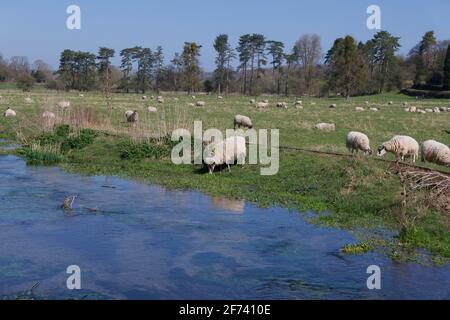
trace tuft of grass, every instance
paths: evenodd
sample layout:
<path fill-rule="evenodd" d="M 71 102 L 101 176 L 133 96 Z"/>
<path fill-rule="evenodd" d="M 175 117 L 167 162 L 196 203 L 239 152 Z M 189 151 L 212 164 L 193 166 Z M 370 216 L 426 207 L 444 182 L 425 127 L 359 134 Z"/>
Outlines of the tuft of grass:
<path fill-rule="evenodd" d="M 137 142 L 129 140 L 125 141 L 120 144 L 120 158 L 126 160 L 140 160 L 148 158 L 153 159 L 159 159 L 168 158 L 171 154 L 172 148 L 174 147 L 175 143 L 171 141 L 170 137 L 165 137 L 161 139 L 149 139 L 143 142 Z"/>

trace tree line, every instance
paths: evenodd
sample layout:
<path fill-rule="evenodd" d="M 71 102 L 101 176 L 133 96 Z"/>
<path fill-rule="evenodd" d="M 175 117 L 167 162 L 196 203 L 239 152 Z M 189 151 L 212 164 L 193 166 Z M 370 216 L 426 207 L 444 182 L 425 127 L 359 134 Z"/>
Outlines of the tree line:
<path fill-rule="evenodd" d="M 262 34 L 246 34 L 241 36 L 235 48 L 230 44 L 228 35 L 222 34 L 216 37 L 213 46 L 216 52 L 215 69 L 212 73 L 203 72 L 200 66 L 201 46 L 195 42 L 185 42 L 181 53 L 175 53 L 169 64 L 165 64 L 163 48 L 159 46 L 154 49 L 138 46 L 119 51 L 120 65 L 114 66 L 111 61 L 117 55 L 114 49 L 101 47 L 96 54 L 82 51 L 65 50 L 60 54 L 59 69 L 53 73 L 48 65 L 38 59 L 31 67 L 26 57 L 13 57 L 8 61 L 0 56 L 0 81 L 14 81 L 24 90 L 30 89 L 34 83 L 46 83 L 47 87 L 62 90 L 100 90 L 106 95 L 112 92 L 127 92 L 144 93 L 148 91 L 178 91 L 193 92 L 200 91 L 215 92 L 219 94 L 238 93 L 246 95 L 257 95 L 263 93 L 290 95 L 313 95 L 322 96 L 339 94 L 347 96 L 380 93 L 408 87 L 431 90 L 450 90 L 450 40 L 438 41 L 433 31 L 426 32 L 419 43 L 405 56 L 399 55 L 400 39 L 386 31 L 380 31 L 366 42 L 358 41 L 349 35 L 336 39 L 328 51 L 322 52 L 320 37 L 314 34 L 303 34 L 288 51 L 283 42 L 268 39 Z"/>

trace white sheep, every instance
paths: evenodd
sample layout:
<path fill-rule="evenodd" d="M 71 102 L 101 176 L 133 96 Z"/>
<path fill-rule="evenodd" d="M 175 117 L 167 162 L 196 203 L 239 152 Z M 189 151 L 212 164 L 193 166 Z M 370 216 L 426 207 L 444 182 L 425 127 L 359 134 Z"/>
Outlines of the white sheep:
<path fill-rule="evenodd" d="M 57 103 L 57 107 L 58 107 L 64 110 L 65 109 L 69 108 L 71 104 L 70 101 L 61 101 Z"/>
<path fill-rule="evenodd" d="M 238 164 L 244 164 L 247 152 L 245 138 L 240 136 L 234 136 L 226 139 L 225 141 L 215 142 L 212 143 L 207 147 L 211 153 L 212 156 L 206 157 L 204 161 L 208 168 L 210 174 L 213 173 L 216 166 L 226 164 L 231 172 L 230 165 L 235 163 L 237 161 Z"/>
<path fill-rule="evenodd" d="M 303 105 L 303 101 L 299 100 L 295 102 L 295 106 Z"/>
<path fill-rule="evenodd" d="M 4 113 L 4 116 L 7 117 L 16 117 L 16 115 L 17 115 L 15 111 L 9 107 L 8 107 Z"/>
<path fill-rule="evenodd" d="M 331 109 L 336 109 L 337 107 L 337 105 L 336 104 L 332 104 L 328 107 Z"/>
<path fill-rule="evenodd" d="M 190 97 L 195 100 L 196 98 L 196 96 L 194 95 Z"/>
<path fill-rule="evenodd" d="M 148 97 L 144 95 L 143 97 L 142 95 L 142 100 L 147 100 L 148 98 Z"/>
<path fill-rule="evenodd" d="M 25 98 L 25 102 L 29 104 L 33 103 L 33 101 L 30 97 L 26 97 L 28 98 Z"/>
<path fill-rule="evenodd" d="M 148 109 L 147 107 L 148 112 L 152 113 L 156 113 L 158 111 L 156 107 L 149 106 Z"/>
<path fill-rule="evenodd" d="M 163 97 L 162 96 L 158 96 L 157 98 L 157 102 L 161 104 L 163 104 L 165 101 Z"/>
<path fill-rule="evenodd" d="M 335 131 L 336 129 L 336 125 L 333 123 L 317 123 L 314 128 L 318 130 L 325 131 Z"/>
<path fill-rule="evenodd" d="M 277 108 L 282 108 L 287 109 L 288 107 L 287 103 L 283 102 L 278 102 L 277 104 Z"/>
<path fill-rule="evenodd" d="M 139 119 L 138 111 L 134 110 L 134 111 L 129 110 L 124 113 L 127 122 L 134 123 L 138 121 Z"/>
<path fill-rule="evenodd" d="M 194 107 L 196 105 L 193 103 L 188 103 L 189 108 L 190 107 Z"/>
<path fill-rule="evenodd" d="M 218 96 L 218 99 L 221 100 L 224 98 L 222 96 Z"/>
<path fill-rule="evenodd" d="M 241 126 L 252 130 L 253 126 L 251 119 L 249 117 L 241 115 L 236 115 L 234 119 L 234 129 L 236 129 L 236 127 L 240 128 Z"/>
<path fill-rule="evenodd" d="M 259 108 L 266 108 L 270 105 L 268 103 L 264 102 L 258 102 L 257 104 L 256 102 L 256 107 Z"/>
<path fill-rule="evenodd" d="M 419 109 L 418 108 L 417 113 L 423 114 L 426 114 L 426 111 L 421 109 Z"/>
<path fill-rule="evenodd" d="M 369 156 L 372 155 L 372 151 L 370 147 L 370 142 L 368 136 L 360 132 L 351 131 L 353 132 L 349 132 L 346 138 L 346 146 L 352 154 L 356 151 L 357 154 L 360 149 L 362 151 Z"/>
<path fill-rule="evenodd" d="M 389 105 L 393 105 L 394 104 L 393 101 L 389 101 L 388 104 Z"/>
<path fill-rule="evenodd" d="M 255 104 L 256 102 L 256 100 L 255 99 L 251 99 L 250 102 L 250 104 Z"/>
<path fill-rule="evenodd" d="M 434 113 L 439 113 L 442 111 L 437 107 L 436 106 L 433 110 Z"/>
<path fill-rule="evenodd" d="M 84 98 L 86 96 L 83 94 L 79 94 L 80 99 L 81 98 Z"/>
<path fill-rule="evenodd" d="M 414 164 L 419 154 L 419 145 L 417 141 L 411 137 L 405 136 L 397 135 L 390 140 L 383 143 L 378 149 L 377 156 L 381 157 L 388 152 L 393 153 L 396 157 L 397 162 L 401 159 L 403 162 L 406 156 L 411 158 Z"/>
<path fill-rule="evenodd" d="M 426 107 L 425 112 L 429 113 L 433 113 L 433 109 L 427 108 Z"/>
<path fill-rule="evenodd" d="M 207 104 L 203 101 L 198 101 L 196 104 L 197 107 L 203 107 Z"/>
<path fill-rule="evenodd" d="M 49 111 L 45 111 L 44 113 L 43 111 L 42 118 L 45 119 L 55 119 L 56 117 L 57 116 L 53 113 Z"/>
<path fill-rule="evenodd" d="M 371 109 L 370 107 L 370 111 L 377 112 L 380 110 L 377 108 L 372 107 Z"/>
<path fill-rule="evenodd" d="M 446 145 L 436 141 L 432 140 L 428 140 L 422 143 L 422 161 L 434 163 L 440 165 L 450 166 L 450 148 Z"/>
<path fill-rule="evenodd" d="M 362 107 L 357 107 L 356 106 L 355 111 L 361 112 L 366 110 Z"/>

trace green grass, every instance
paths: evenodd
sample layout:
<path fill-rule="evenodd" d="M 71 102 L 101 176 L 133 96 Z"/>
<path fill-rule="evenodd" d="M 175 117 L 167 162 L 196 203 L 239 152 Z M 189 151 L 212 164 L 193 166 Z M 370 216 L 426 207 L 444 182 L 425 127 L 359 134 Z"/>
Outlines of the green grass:
<path fill-rule="evenodd" d="M 276 176 L 260 176 L 260 167 L 250 165 L 233 167 L 231 173 L 224 171 L 211 175 L 205 174 L 200 166 L 174 166 L 169 159 L 171 144 L 166 140 L 153 140 L 135 141 L 123 135 L 98 134 L 91 131 L 63 132 L 44 135 L 30 127 L 24 127 L 24 134 L 38 140 L 42 144 L 55 144 L 61 146 L 61 166 L 69 170 L 85 174 L 104 174 L 132 178 L 174 189 L 198 190 L 213 195 L 244 199 L 262 206 L 280 206 L 300 211 L 316 212 L 309 218 L 312 223 L 355 231 L 366 230 L 366 234 L 382 229 L 387 229 L 400 235 L 395 240 L 401 248 L 425 248 L 437 259 L 450 258 L 449 220 L 446 214 L 435 212 L 431 209 L 408 230 L 403 229 L 397 218 L 401 205 L 401 184 L 397 176 L 388 173 L 388 164 L 360 156 L 355 159 L 284 150 L 280 154 L 280 170 Z M 255 99 L 269 99 L 272 107 L 265 110 L 257 110 L 249 103 L 250 97 L 231 96 L 221 100 L 214 96 L 201 96 L 197 98 L 206 102 L 206 106 L 201 108 L 188 106 L 193 100 L 185 95 L 177 95 L 177 102 L 168 94 L 163 105 L 151 100 L 141 101 L 141 95 L 127 94 L 114 94 L 109 107 L 98 93 L 87 93 L 83 99 L 76 93 L 58 94 L 40 89 L 31 93 L 34 104 L 26 104 L 23 98 L 29 94 L 10 89 L 0 91 L 3 98 L 0 102 L 0 109 L 11 105 L 18 113 L 18 119 L 0 118 L 0 137 L 14 137 L 14 129 L 27 119 L 38 118 L 44 109 L 56 110 L 53 105 L 60 100 L 71 100 L 73 110 L 88 107 L 97 110 L 100 115 L 110 116 L 113 127 L 134 136 L 141 130 L 131 128 L 123 120 L 123 111 L 140 109 L 141 121 L 156 132 L 162 128 L 161 123 L 176 125 L 181 118 L 191 126 L 194 120 L 203 120 L 203 129 L 214 128 L 222 130 L 232 128 L 234 115 L 243 114 L 252 118 L 255 129 L 280 129 L 280 144 L 285 146 L 346 153 L 345 136 L 351 130 L 362 131 L 370 137 L 373 151 L 380 144 L 396 134 L 410 135 L 420 141 L 435 139 L 449 145 L 450 135 L 445 131 L 449 129 L 450 113 L 414 114 L 405 112 L 402 102 L 424 108 L 450 105 L 448 100 L 418 100 L 398 94 L 389 94 L 355 98 L 348 101 L 342 98 L 325 99 L 303 98 L 304 110 L 298 110 L 293 107 L 294 98 L 260 97 Z M 317 132 L 312 129 L 317 122 L 336 122 L 337 132 Z M 274 108 L 277 101 L 287 101 L 291 107 L 287 110 Z M 158 114 L 147 114 L 146 109 L 150 105 L 158 108 Z M 369 100 L 370 106 L 379 108 L 380 112 L 369 112 L 365 102 Z M 420 163 L 424 166 L 450 172 L 447 168 Z M 357 105 L 366 108 L 366 112 L 354 112 Z M 349 246 L 347 252 L 358 251 L 362 248 Z M 334 102 L 338 109 L 332 110 L 327 107 Z"/>

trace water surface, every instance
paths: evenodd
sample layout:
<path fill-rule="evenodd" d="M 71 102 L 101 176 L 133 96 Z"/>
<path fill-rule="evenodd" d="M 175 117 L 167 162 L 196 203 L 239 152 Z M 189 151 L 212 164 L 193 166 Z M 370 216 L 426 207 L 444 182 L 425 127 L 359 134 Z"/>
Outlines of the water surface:
<path fill-rule="evenodd" d="M 450 298 L 450 267 L 397 263 L 379 254 L 372 253 L 361 256 L 347 256 L 339 254 L 339 249 L 346 244 L 356 242 L 352 235 L 344 231 L 322 228 L 306 223 L 301 214 L 278 208 L 262 209 L 243 202 L 209 197 L 200 193 L 168 191 L 162 188 L 110 177 L 85 177 L 67 173 L 58 168 L 27 167 L 22 159 L 12 156 L 0 156 L 0 296 L 13 296 L 39 283 L 35 293 L 39 298 L 48 299 L 66 298 L 103 299 L 379 299 L 435 299 Z M 66 288 L 66 267 L 77 264 L 82 270 L 82 290 L 74 292 Z M 368 291 L 366 268 L 374 264 L 380 266 L 382 271 L 382 290 Z M 61 209 L 62 200 L 69 195 L 77 195 L 73 212 L 67 213 Z"/>

